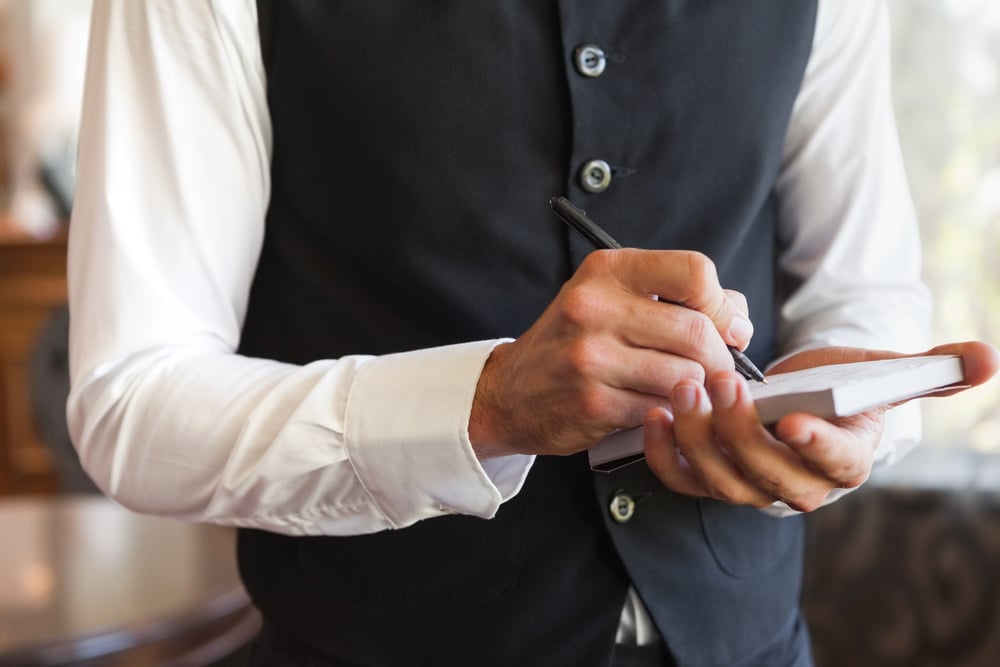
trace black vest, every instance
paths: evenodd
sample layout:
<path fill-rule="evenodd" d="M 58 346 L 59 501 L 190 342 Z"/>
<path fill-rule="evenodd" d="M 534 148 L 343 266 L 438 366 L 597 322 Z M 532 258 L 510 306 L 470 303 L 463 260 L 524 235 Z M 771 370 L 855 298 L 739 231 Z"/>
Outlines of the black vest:
<path fill-rule="evenodd" d="M 673 0 L 648 1 L 438 0 L 431 2 L 259 0 L 261 38 L 274 131 L 273 188 L 264 242 L 241 344 L 241 353 L 300 363 L 352 353 L 386 353 L 477 339 L 518 335 L 533 322 L 591 248 L 551 215 L 547 203 L 554 194 L 567 194 L 628 247 L 699 249 L 714 259 L 724 285 L 747 293 L 757 331 L 749 354 L 760 364 L 772 358 L 775 342 L 775 181 L 780 165 L 784 134 L 811 47 L 816 2 Z M 679 664 L 734 664 L 760 651 L 796 613 L 800 574 L 801 522 L 667 493 L 641 464 L 611 475 L 593 475 L 582 456 L 538 459 L 523 490 L 490 520 L 458 516 L 435 518 L 405 529 L 355 537 L 294 538 L 250 530 L 240 532 L 240 566 L 248 589 L 269 623 L 287 637 L 362 665 L 607 665 L 628 583 L 635 582 Z M 581 188 L 580 168 L 594 158 L 613 166 L 611 186 L 596 195 Z M 587 77 L 573 58 L 577 46 L 590 43 L 608 53 L 605 72 Z M 630 523 L 610 522 L 607 502 L 621 488 L 640 502 Z"/>

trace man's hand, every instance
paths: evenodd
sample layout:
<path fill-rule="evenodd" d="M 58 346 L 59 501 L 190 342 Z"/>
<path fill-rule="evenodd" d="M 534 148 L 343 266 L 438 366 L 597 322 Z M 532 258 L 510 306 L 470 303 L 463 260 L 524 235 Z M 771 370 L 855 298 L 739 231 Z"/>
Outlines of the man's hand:
<path fill-rule="evenodd" d="M 721 289 L 713 263 L 698 252 L 626 250 L 594 251 L 584 262 L 537 321 L 517 341 L 497 347 L 487 361 L 477 387 L 469 425 L 470 438 L 480 458 L 512 453 L 569 454 L 586 449 L 613 430 L 641 425 L 644 414 L 657 405 L 662 405 L 676 383 L 685 379 L 701 385 L 706 373 L 733 370 L 733 361 L 726 344 L 745 349 L 753 332 L 743 295 Z M 669 303 L 655 301 L 654 294 Z"/>
<path fill-rule="evenodd" d="M 647 413 L 645 421 L 645 447 L 647 464 L 668 488 L 687 495 L 709 497 L 731 503 L 764 507 L 779 499 L 800 512 L 819 508 L 832 488 L 856 488 L 868 477 L 883 428 L 885 407 L 831 421 L 799 413 L 785 416 L 770 429 L 760 424 L 745 379 L 732 371 L 711 372 L 705 387 L 690 378 L 677 382 L 670 399 L 670 410 L 658 406 Z M 923 354 L 956 354 L 962 356 L 967 385 L 976 386 L 990 379 L 1000 367 L 1000 355 L 994 347 L 977 341 L 939 346 Z M 829 348 L 806 351 L 791 357 L 771 370 L 777 373 L 821 365 L 909 356 L 891 352 L 845 348 Z M 958 388 L 940 395 L 962 391 Z"/>

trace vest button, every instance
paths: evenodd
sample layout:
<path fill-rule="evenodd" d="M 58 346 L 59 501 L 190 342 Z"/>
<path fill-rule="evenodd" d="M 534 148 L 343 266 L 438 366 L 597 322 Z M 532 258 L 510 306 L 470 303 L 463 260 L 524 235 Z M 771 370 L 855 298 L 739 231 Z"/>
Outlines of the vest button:
<path fill-rule="evenodd" d="M 618 491 L 612 498 L 609 505 L 610 514 L 614 521 L 621 524 L 627 523 L 634 515 L 636 503 L 632 497 L 623 491 Z"/>
<path fill-rule="evenodd" d="M 576 68 L 579 73 L 587 77 L 594 78 L 598 77 L 605 71 L 607 60 L 605 52 L 600 48 L 593 44 L 585 44 L 576 48 L 574 52 L 574 63 Z"/>
<path fill-rule="evenodd" d="M 602 192 L 608 188 L 612 179 L 611 167 L 605 160 L 591 160 L 585 163 L 580 170 L 579 175 L 579 181 L 581 186 L 586 192 L 593 193 L 598 193 Z"/>

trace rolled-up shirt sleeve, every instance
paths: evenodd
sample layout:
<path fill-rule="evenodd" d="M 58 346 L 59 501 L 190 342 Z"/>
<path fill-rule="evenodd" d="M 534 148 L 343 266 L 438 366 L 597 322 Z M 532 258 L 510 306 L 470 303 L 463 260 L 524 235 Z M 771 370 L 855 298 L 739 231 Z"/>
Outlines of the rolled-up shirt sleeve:
<path fill-rule="evenodd" d="M 271 131 L 253 0 L 218 0 L 203 3 L 97 0 L 93 12 L 69 254 L 72 386 L 67 414 L 73 439 L 85 467 L 104 492 L 132 509 L 186 519 L 260 528 L 290 534 L 355 534 L 405 526 L 424 518 L 453 513 L 490 517 L 519 490 L 534 458 L 520 455 L 478 462 L 468 439 L 468 418 L 481 367 L 498 341 L 484 341 L 378 357 L 356 355 L 299 365 L 241 356 L 236 351 L 263 234 L 270 187 Z"/>

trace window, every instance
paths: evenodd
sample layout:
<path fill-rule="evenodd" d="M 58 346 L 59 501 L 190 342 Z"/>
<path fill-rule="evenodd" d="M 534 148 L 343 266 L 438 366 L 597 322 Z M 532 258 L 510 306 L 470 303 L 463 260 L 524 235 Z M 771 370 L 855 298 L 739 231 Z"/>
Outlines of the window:
<path fill-rule="evenodd" d="M 993 0 L 889 0 L 893 29 L 894 95 L 901 142 L 924 241 L 924 275 L 935 296 L 934 340 L 938 342 L 976 338 L 1000 343 L 1000 4 Z M 969 392 L 961 400 L 925 401 L 925 442 L 930 445 L 1000 452 L 1000 388 L 996 380 Z"/>

